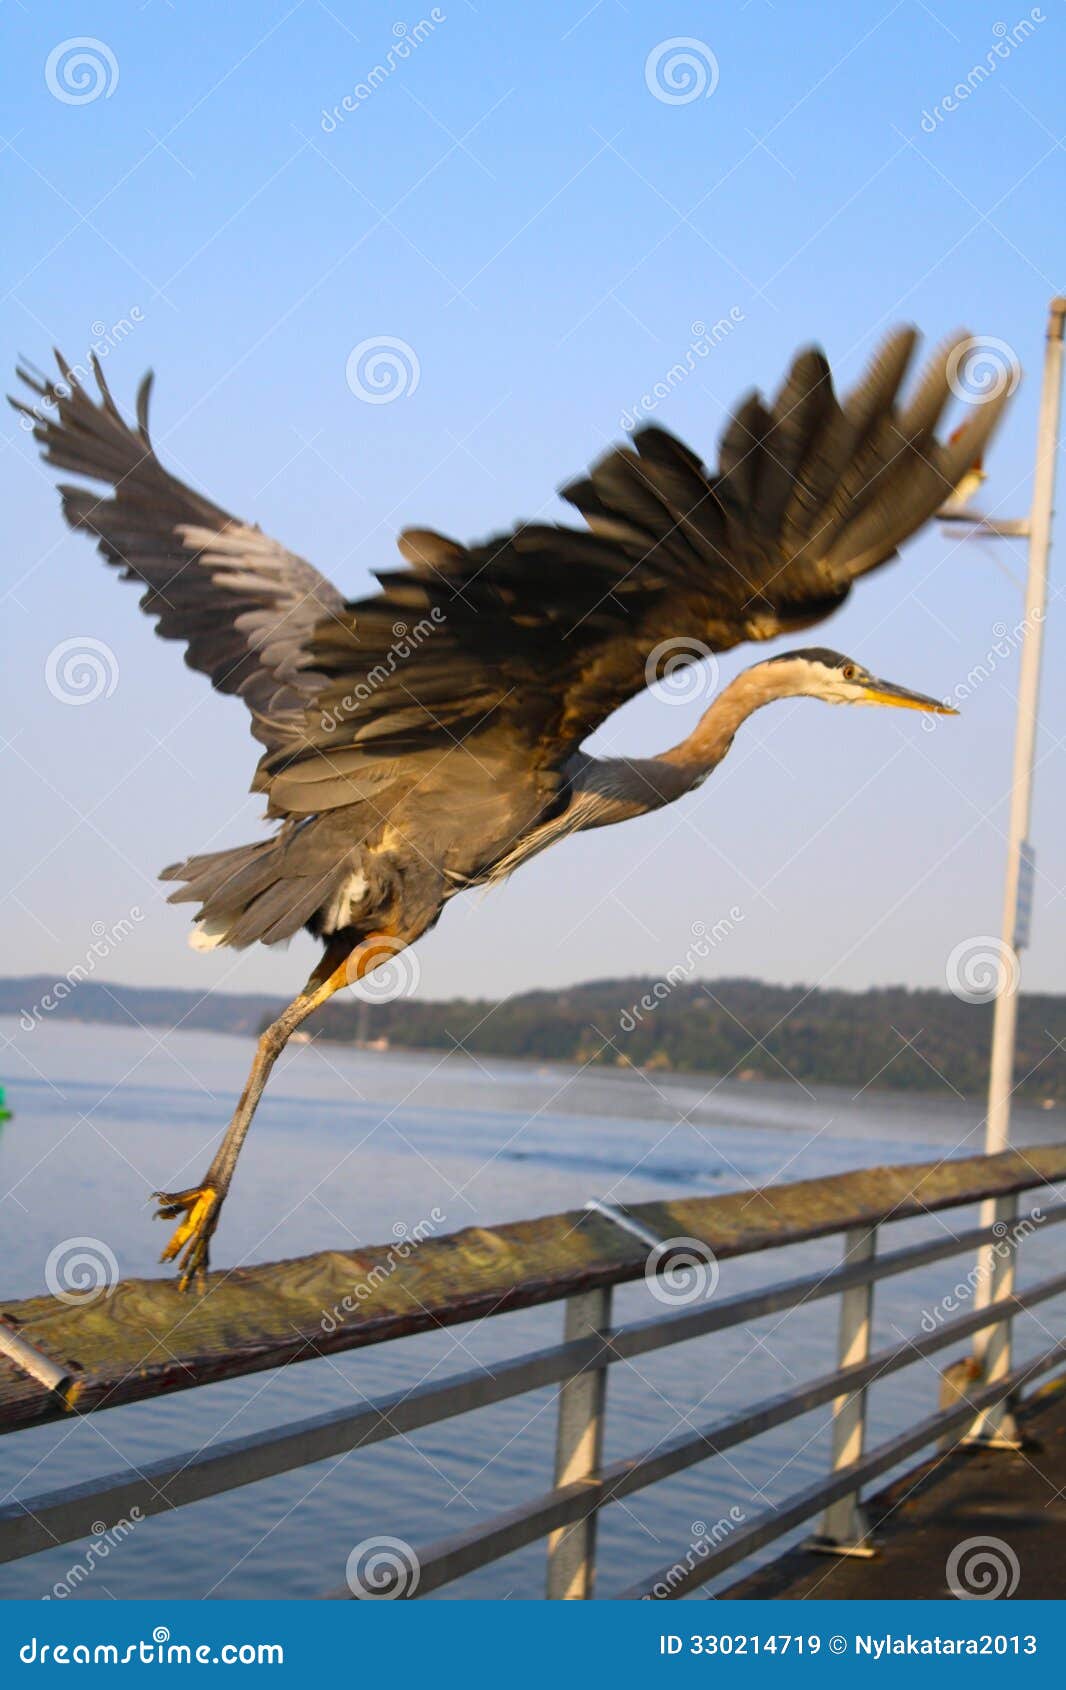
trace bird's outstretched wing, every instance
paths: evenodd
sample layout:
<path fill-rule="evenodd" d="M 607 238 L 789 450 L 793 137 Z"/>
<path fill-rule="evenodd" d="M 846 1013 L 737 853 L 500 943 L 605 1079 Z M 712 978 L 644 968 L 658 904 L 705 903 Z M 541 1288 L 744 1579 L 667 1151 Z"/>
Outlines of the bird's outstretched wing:
<path fill-rule="evenodd" d="M 308 641 L 315 626 L 344 610 L 343 597 L 318 571 L 259 530 L 236 519 L 166 471 L 153 451 L 146 423 L 151 376 L 143 380 L 137 396 L 137 427 L 129 427 L 114 403 L 96 358 L 91 361 L 100 396 L 94 401 L 80 378 L 57 352 L 60 379 L 52 382 L 23 367 L 17 373 L 36 398 L 30 405 L 12 397 L 11 403 L 30 420 L 46 462 L 112 489 L 106 494 L 76 485 L 60 485 L 64 513 L 70 525 L 95 536 L 105 559 L 147 589 L 140 602 L 162 637 L 185 642 L 188 666 L 207 674 L 219 692 L 240 694 L 252 713 L 254 734 L 268 747 L 280 744 L 322 682 L 311 670 Z"/>
<path fill-rule="evenodd" d="M 99 402 L 60 358 L 61 383 L 19 371 L 38 402 L 23 409 L 49 463 L 112 488 L 110 496 L 61 485 L 67 521 L 96 535 L 105 558 L 148 589 L 141 601 L 164 637 L 186 641 L 186 662 L 247 702 L 264 752 L 255 781 L 277 815 L 326 810 L 411 783 L 461 745 L 479 767 L 558 768 L 596 726 L 655 677 L 660 653 L 671 663 L 808 628 L 840 606 L 857 577 L 881 563 L 940 506 L 984 450 L 1007 396 L 980 403 L 945 445 L 934 432 L 951 395 L 960 337 L 938 351 L 904 403 L 898 396 L 918 337 L 906 328 L 887 339 L 857 390 L 839 402 L 822 352 L 801 352 L 773 405 L 748 397 L 721 439 L 716 473 L 662 428 L 645 427 L 562 493 L 585 517 L 586 529 L 530 523 L 470 548 L 426 530 L 408 530 L 399 541 L 408 569 L 379 573 L 380 593 L 350 604 L 310 565 L 169 475 L 154 454 L 147 431 L 148 380 L 138 393 L 136 429 L 124 422 L 94 360 Z"/>
<path fill-rule="evenodd" d="M 296 742 L 263 759 L 259 780 L 280 810 L 344 803 L 345 780 L 372 779 L 372 765 L 465 743 L 474 755 L 485 736 L 507 736 L 528 766 L 557 766 L 612 711 L 647 685 L 658 654 L 681 659 L 807 628 L 840 607 L 856 578 L 885 561 L 945 500 L 985 447 L 1007 395 L 979 405 L 946 445 L 934 433 L 951 395 L 950 371 L 959 363 L 960 336 L 939 350 L 904 402 L 899 392 L 918 337 L 906 328 L 887 339 L 855 392 L 838 402 L 823 353 L 801 352 L 772 406 L 753 395 L 743 402 L 721 440 L 717 472 L 711 474 L 685 445 L 658 427 L 645 427 L 562 493 L 585 517 L 586 530 L 531 524 L 469 548 L 429 531 L 407 531 L 399 544 L 409 569 L 379 574 L 382 591 L 317 627 L 310 643 L 314 671 L 325 678 Z"/>

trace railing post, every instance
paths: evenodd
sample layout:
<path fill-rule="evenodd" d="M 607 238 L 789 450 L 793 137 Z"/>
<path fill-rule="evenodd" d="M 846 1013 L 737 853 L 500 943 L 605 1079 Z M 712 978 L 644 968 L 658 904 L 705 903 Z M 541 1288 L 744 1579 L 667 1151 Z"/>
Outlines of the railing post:
<path fill-rule="evenodd" d="M 982 1220 L 995 1226 L 1000 1235 L 992 1244 L 983 1246 L 979 1254 L 975 1307 L 988 1307 L 991 1315 L 996 1303 L 1012 1295 L 1015 1281 L 1014 1264 L 1018 1207 L 1017 1193 L 991 1199 L 982 1209 Z M 975 1334 L 974 1349 L 981 1385 L 992 1385 L 1011 1372 L 1012 1321 L 1004 1318 Z M 1016 1449 L 1021 1447 L 1021 1438 L 1011 1404 L 1005 1399 L 979 1413 L 962 1441 L 966 1444 L 977 1443 L 992 1447 Z"/>
<path fill-rule="evenodd" d="M 823 1516 L 820 1530 L 809 1546 L 825 1553 L 870 1557 L 874 1552 L 858 1491 L 830 1503 Z M 873 1282 L 867 1282 L 841 1292 L 838 1353 L 838 1367 L 843 1368 L 867 1361 L 870 1351 L 873 1304 Z M 857 1461 L 864 1452 L 866 1417 L 866 1388 L 835 1398 L 833 1406 L 832 1471 L 836 1471 Z M 843 1266 L 848 1267 L 872 1261 L 876 1253 L 877 1226 L 860 1226 L 845 1231 Z"/>
<path fill-rule="evenodd" d="M 555 1488 L 586 1479 L 601 1466 L 606 1385 L 606 1367 L 587 1370 L 566 1380 L 560 1387 L 555 1470 Z M 586 1517 L 548 1535 L 547 1599 L 551 1600 L 591 1599 L 594 1585 L 597 1514 L 593 1508 Z M 575 1295 L 565 1304 L 564 1343 L 607 1332 L 610 1324 L 611 1289 L 607 1287 Z"/>

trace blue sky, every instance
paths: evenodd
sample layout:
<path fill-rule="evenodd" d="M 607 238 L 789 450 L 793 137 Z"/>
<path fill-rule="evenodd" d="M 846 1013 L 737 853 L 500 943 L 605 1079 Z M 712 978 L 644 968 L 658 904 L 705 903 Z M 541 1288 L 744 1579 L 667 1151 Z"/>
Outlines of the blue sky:
<path fill-rule="evenodd" d="M 5 251 L 0 346 L 43 362 L 53 341 L 75 360 L 102 337 L 115 394 L 128 402 L 145 367 L 157 370 L 153 433 L 168 465 L 306 555 L 355 597 L 407 523 L 476 538 L 522 515 L 563 515 L 552 492 L 618 436 L 621 416 L 687 352 L 699 326 L 732 316 L 730 330 L 655 415 L 709 457 L 730 406 L 748 386 L 773 386 L 797 344 L 821 341 L 846 385 L 888 325 L 914 319 L 932 341 L 961 325 L 1008 343 L 1028 372 L 990 462 L 987 503 L 1008 516 L 1026 509 L 1047 299 L 1063 285 L 1062 4 L 1012 10 L 982 3 L 673 5 L 388 6 L 105 4 L 3 9 Z M 1010 653 L 934 733 L 910 713 L 829 711 L 809 700 L 776 707 L 747 726 L 726 766 L 677 811 L 567 843 L 488 896 L 458 899 L 421 950 L 423 992 L 480 995 L 614 974 L 663 972 L 685 956 L 694 923 L 743 911 L 705 972 L 854 986 L 883 982 L 943 985 L 946 958 L 960 940 L 998 930 L 1017 656 Z M 188 851 L 258 837 L 261 802 L 246 795 L 256 753 L 239 703 L 219 698 L 150 632 L 136 599 L 60 521 L 51 484 L 12 414 L 0 436 L 4 507 L 4 972 L 64 973 L 135 907 L 141 915 L 98 972 L 127 981 L 290 991 L 315 958 L 308 939 L 283 952 L 196 956 L 186 948 L 187 913 L 162 906 L 155 871 Z M 925 534 L 895 567 L 862 584 L 823 636 L 879 673 L 939 694 L 955 689 L 1021 615 L 1023 555 Z M 1052 602 L 1033 836 L 1041 868 L 1027 984 L 1060 990 L 1066 935 L 1063 619 Z M 387 336 L 406 343 L 419 375 L 393 403 L 362 403 L 344 374 L 353 346 Z M 86 638 L 107 646 L 114 690 L 81 708 L 53 696 L 45 675 L 55 647 Z M 649 696 L 626 707 L 596 742 L 641 753 L 677 740 L 698 714 Z M 648 88 L 648 57 L 674 38 L 691 38 L 710 97 L 664 102 Z M 53 49 L 91 34 L 100 97 L 65 99 L 62 61 L 45 76 Z M 942 99 L 992 52 L 996 68 L 948 112 Z M 1032 31 L 999 58 L 1004 32 L 1026 17 Z M 726 680 L 754 654 L 724 659 Z"/>

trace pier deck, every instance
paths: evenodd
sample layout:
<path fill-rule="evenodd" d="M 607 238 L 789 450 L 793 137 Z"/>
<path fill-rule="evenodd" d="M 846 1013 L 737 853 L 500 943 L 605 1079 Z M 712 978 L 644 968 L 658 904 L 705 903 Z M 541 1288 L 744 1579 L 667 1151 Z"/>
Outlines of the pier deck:
<path fill-rule="evenodd" d="M 961 1448 L 930 1459 L 864 1503 L 880 1549 L 875 1559 L 835 1558 L 798 1548 L 721 1593 L 730 1599 L 839 1600 L 945 1599 L 952 1595 L 945 1568 L 957 1546 L 975 1538 L 1000 1540 L 1010 1554 L 992 1548 L 988 1566 L 1003 1567 L 1009 1583 L 1014 1571 L 1009 1555 L 1016 1557 L 1019 1576 L 1012 1595 L 1018 1599 L 1062 1599 L 1066 1592 L 1066 1561 L 1062 1555 L 1066 1520 L 1066 1379 L 1059 1378 L 1034 1394 L 1017 1418 L 1029 1446 L 1018 1452 Z"/>

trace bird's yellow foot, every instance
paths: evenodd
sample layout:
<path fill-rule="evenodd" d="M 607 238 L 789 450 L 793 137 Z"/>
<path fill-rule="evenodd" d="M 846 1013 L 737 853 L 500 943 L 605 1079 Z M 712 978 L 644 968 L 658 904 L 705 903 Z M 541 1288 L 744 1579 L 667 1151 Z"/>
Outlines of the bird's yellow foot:
<path fill-rule="evenodd" d="M 216 1227 L 221 1206 L 221 1194 L 213 1187 L 206 1186 L 175 1193 L 154 1193 L 159 1204 L 155 1218 L 171 1219 L 179 1215 L 185 1216 L 161 1254 L 160 1261 L 177 1260 L 180 1272 L 179 1288 L 184 1291 L 192 1280 L 202 1278 L 209 1266 L 209 1243 Z"/>

